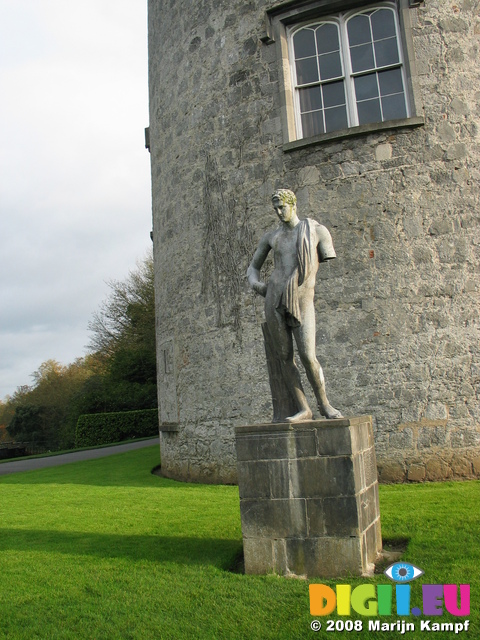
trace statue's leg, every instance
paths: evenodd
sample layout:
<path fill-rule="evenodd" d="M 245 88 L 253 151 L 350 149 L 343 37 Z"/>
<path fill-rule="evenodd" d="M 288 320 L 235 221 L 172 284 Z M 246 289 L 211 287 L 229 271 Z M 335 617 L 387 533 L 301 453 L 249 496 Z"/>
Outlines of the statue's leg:
<path fill-rule="evenodd" d="M 286 385 L 298 408 L 298 412 L 295 414 L 286 418 L 286 422 L 298 422 L 312 419 L 312 412 L 309 406 L 302 386 L 300 374 L 295 362 L 294 356 L 292 332 L 278 312 L 274 309 L 266 313 L 266 320 L 271 337 L 277 356 L 281 363 L 282 374 Z"/>
<path fill-rule="evenodd" d="M 302 364 L 304 365 L 307 377 L 313 389 L 318 405 L 319 410 L 322 415 L 329 419 L 339 418 L 343 417 L 340 411 L 331 406 L 326 395 L 324 376 L 322 368 L 316 356 L 316 332 L 314 306 L 313 302 L 306 305 L 306 309 L 302 309 L 302 325 L 293 330 Z"/>

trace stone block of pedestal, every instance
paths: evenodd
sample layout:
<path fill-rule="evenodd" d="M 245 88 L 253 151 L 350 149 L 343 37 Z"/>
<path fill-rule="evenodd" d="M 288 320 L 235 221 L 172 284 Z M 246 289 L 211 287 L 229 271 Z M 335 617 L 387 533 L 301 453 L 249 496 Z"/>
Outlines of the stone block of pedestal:
<path fill-rule="evenodd" d="M 256 574 L 275 573 L 283 575 L 334 577 L 350 575 L 366 575 L 372 571 L 375 559 L 381 550 L 381 537 L 377 474 L 371 416 L 310 421 L 294 424 L 268 424 L 237 427 L 235 431 L 242 530 L 246 573 Z"/>

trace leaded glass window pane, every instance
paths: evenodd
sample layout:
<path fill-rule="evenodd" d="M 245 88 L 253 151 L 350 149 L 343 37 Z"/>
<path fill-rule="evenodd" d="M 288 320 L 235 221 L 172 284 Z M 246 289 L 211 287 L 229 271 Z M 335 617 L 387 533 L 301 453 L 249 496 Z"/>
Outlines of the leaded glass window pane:
<path fill-rule="evenodd" d="M 295 59 L 311 57 L 316 55 L 315 32 L 311 29 L 303 28 L 295 34 L 293 39 L 295 55 Z"/>
<path fill-rule="evenodd" d="M 405 118 L 407 114 L 404 95 L 402 94 L 396 94 L 382 98 L 382 102 L 383 120 L 389 120 Z"/>
<path fill-rule="evenodd" d="M 326 23 L 319 26 L 316 30 L 316 34 L 317 50 L 319 55 L 339 51 L 340 46 L 339 43 L 338 27 L 334 24 L 330 23 Z"/>
<path fill-rule="evenodd" d="M 334 106 L 345 105 L 346 101 L 345 96 L 345 90 L 343 81 L 341 82 L 335 82 L 323 85 L 323 99 L 325 108 L 333 107 Z"/>
<path fill-rule="evenodd" d="M 296 61 L 297 81 L 299 85 L 307 84 L 319 81 L 317 58 L 316 57 L 312 58 L 306 58 Z"/>
<path fill-rule="evenodd" d="M 359 124 L 367 124 L 377 122 L 382 122 L 382 115 L 380 107 L 380 101 L 378 98 L 373 100 L 368 100 L 357 104 Z"/>
<path fill-rule="evenodd" d="M 326 54 L 319 57 L 320 76 L 323 81 L 335 78 L 342 77 L 342 68 L 340 56 L 339 52 L 334 52 L 336 53 Z"/>
<path fill-rule="evenodd" d="M 370 27 L 370 23 L 369 16 L 365 14 L 361 14 L 356 16 L 349 20 L 348 25 L 348 34 L 350 45 L 351 47 L 371 42 L 372 38 Z"/>
<path fill-rule="evenodd" d="M 350 50 L 351 55 L 352 69 L 353 73 L 356 73 L 376 68 L 375 65 L 372 44 L 367 44 L 354 47 Z"/>
<path fill-rule="evenodd" d="M 383 71 L 378 73 L 378 79 L 380 88 L 380 92 L 382 96 L 398 93 L 403 93 L 404 91 L 402 75 L 400 68 L 390 69 L 392 70 Z"/>
<path fill-rule="evenodd" d="M 326 130 L 327 132 L 336 131 L 348 128 L 348 121 L 347 117 L 346 106 L 337 107 L 325 109 L 325 116 Z"/>
<path fill-rule="evenodd" d="M 323 106 L 322 101 L 322 96 L 320 86 L 317 86 L 299 89 L 300 109 L 302 113 L 322 109 Z"/>
<path fill-rule="evenodd" d="M 378 88 L 377 77 L 375 73 L 362 76 L 359 76 L 354 79 L 355 91 L 357 101 L 361 101 L 375 97 L 379 97 Z"/>
<path fill-rule="evenodd" d="M 398 47 L 396 38 L 389 38 L 391 39 L 382 40 L 374 43 L 375 50 L 376 64 L 376 68 L 397 64 L 399 61 Z"/>
<path fill-rule="evenodd" d="M 324 112 L 320 111 L 303 114 L 301 115 L 302 123 L 303 137 L 308 137 L 317 135 L 325 133 L 323 122 L 323 113 Z"/>
<path fill-rule="evenodd" d="M 396 37 L 396 30 L 394 16 L 392 11 L 388 9 L 378 9 L 371 14 L 371 21 L 373 36 L 373 40 L 379 40 L 391 37 Z"/>

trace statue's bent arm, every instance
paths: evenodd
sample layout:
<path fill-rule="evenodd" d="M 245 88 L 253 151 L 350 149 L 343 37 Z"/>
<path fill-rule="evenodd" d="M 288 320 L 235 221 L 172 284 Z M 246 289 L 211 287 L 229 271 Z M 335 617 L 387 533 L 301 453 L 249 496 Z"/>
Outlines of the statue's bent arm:
<path fill-rule="evenodd" d="M 262 238 L 250 264 L 247 271 L 247 275 L 248 281 L 253 290 L 264 297 L 265 297 L 267 289 L 267 284 L 260 279 L 260 270 L 265 261 L 266 258 L 272 247 L 270 241 L 271 233 L 267 233 Z"/>

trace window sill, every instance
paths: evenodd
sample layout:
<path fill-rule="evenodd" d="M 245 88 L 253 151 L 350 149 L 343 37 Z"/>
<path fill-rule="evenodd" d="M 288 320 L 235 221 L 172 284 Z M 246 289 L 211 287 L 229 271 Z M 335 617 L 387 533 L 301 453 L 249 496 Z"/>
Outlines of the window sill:
<path fill-rule="evenodd" d="M 416 117 L 394 120 L 378 123 L 373 123 L 359 126 L 301 139 L 283 144 L 283 151 L 288 152 L 328 142 L 336 141 L 383 131 L 405 128 L 411 128 L 423 126 L 425 122 L 423 117 Z"/>

